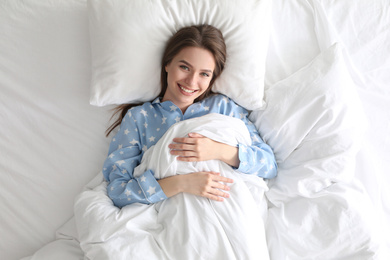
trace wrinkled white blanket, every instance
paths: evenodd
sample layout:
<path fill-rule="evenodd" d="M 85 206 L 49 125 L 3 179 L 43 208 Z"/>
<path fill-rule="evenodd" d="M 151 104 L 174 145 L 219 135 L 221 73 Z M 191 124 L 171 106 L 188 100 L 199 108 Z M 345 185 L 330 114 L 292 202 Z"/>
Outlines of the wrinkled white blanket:
<path fill-rule="evenodd" d="M 217 114 L 210 114 L 205 116 L 180 122 L 172 126 L 156 145 L 148 150 L 144 155 L 142 162 L 133 173 L 137 176 L 147 169 L 153 169 L 157 178 L 162 178 L 177 174 L 184 174 L 196 171 L 212 171 L 219 172 L 224 176 L 234 179 L 234 183 L 230 185 L 230 197 L 223 202 L 218 202 L 189 194 L 182 193 L 166 200 L 152 205 L 136 204 L 128 205 L 120 210 L 112 204 L 106 193 L 106 182 L 102 182 L 96 188 L 86 190 L 77 197 L 75 204 L 75 218 L 81 246 L 87 259 L 230 259 L 269 259 L 267 246 L 265 241 L 264 220 L 266 208 L 264 193 L 268 188 L 262 178 L 243 174 L 222 162 L 214 160 L 194 163 L 180 162 L 170 155 L 168 145 L 174 137 L 184 137 L 190 132 L 196 132 L 217 141 L 236 146 L 239 143 L 250 144 L 251 142 L 247 128 L 241 120 Z"/>

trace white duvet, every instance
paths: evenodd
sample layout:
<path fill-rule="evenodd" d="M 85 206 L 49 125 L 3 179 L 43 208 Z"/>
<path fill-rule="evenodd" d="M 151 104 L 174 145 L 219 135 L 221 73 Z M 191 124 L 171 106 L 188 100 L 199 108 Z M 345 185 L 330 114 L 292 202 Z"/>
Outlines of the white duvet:
<path fill-rule="evenodd" d="M 190 132 L 197 132 L 214 140 L 232 145 L 243 144 L 250 145 L 251 141 L 248 131 L 244 123 L 238 119 L 217 114 L 210 114 L 205 116 L 180 122 L 171 127 L 155 146 L 151 148 L 144 154 L 142 162 L 134 171 L 135 177 L 150 168 L 154 171 L 156 178 L 162 178 L 177 174 L 185 174 L 197 171 L 212 171 L 219 172 L 224 176 L 234 179 L 234 183 L 230 185 L 230 197 L 223 202 L 218 202 L 185 193 L 181 193 L 162 202 L 150 205 L 134 204 L 119 209 L 113 205 L 106 193 L 106 181 L 94 188 L 87 190 L 79 195 L 75 204 L 75 218 L 81 246 L 87 259 L 197 259 L 269 259 L 265 238 L 264 221 L 266 206 L 264 192 L 268 189 L 265 183 L 260 177 L 243 174 L 222 162 L 214 160 L 202 162 L 189 163 L 176 160 L 175 156 L 170 155 L 168 145 L 174 137 L 184 137 Z"/>
<path fill-rule="evenodd" d="M 273 148 L 278 164 L 278 176 L 267 183 L 269 191 L 262 179 L 236 172 L 222 163 L 215 161 L 196 163 L 181 163 L 169 155 L 167 146 L 175 136 L 184 136 L 189 132 L 198 132 L 213 139 L 232 145 L 249 142 L 247 131 L 240 120 L 212 114 L 204 117 L 181 122 L 170 129 L 155 147 L 146 152 L 142 164 L 135 171 L 136 175 L 148 168 L 153 169 L 159 179 L 174 172 L 181 174 L 199 170 L 214 170 L 234 179 L 229 199 L 222 203 L 186 194 L 181 194 L 155 205 L 134 204 L 120 210 L 114 206 L 106 194 L 106 184 L 92 185 L 76 199 L 75 216 L 80 244 L 88 259 L 126 259 L 129 255 L 133 259 L 266 259 L 271 259 L 354 259 L 387 259 L 383 239 L 380 233 L 380 218 L 360 183 L 354 178 L 356 159 L 366 127 L 366 122 L 359 98 L 345 62 L 342 50 L 336 43 L 317 57 L 304 68 L 268 89 L 266 93 L 267 109 L 252 112 L 250 118 L 256 126 L 264 140 Z M 98 182 L 103 180 L 100 174 Z"/>
<path fill-rule="evenodd" d="M 362 185 L 355 178 L 356 156 L 361 147 L 367 123 L 355 85 L 350 73 L 350 68 L 345 61 L 346 57 L 340 44 L 334 44 L 315 58 L 312 62 L 287 78 L 273 85 L 266 93 L 267 109 L 252 112 L 250 118 L 258 128 L 262 137 L 273 149 L 278 165 L 278 176 L 268 182 L 269 190 L 265 195 L 269 204 L 266 226 L 267 240 L 271 259 L 280 260 L 295 259 L 299 260 L 308 259 L 324 260 L 335 259 L 367 260 L 378 259 L 390 259 L 383 256 L 381 245 L 383 241 L 378 231 L 381 227 L 378 216 Z"/>

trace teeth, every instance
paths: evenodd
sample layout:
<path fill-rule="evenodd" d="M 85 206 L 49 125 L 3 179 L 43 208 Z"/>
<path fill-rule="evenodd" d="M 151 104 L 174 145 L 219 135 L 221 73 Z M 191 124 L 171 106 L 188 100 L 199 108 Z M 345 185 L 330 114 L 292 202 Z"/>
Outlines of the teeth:
<path fill-rule="evenodd" d="M 181 86 L 179 86 L 183 91 L 187 93 L 192 93 L 196 91 L 194 90 L 190 90 L 186 89 Z"/>

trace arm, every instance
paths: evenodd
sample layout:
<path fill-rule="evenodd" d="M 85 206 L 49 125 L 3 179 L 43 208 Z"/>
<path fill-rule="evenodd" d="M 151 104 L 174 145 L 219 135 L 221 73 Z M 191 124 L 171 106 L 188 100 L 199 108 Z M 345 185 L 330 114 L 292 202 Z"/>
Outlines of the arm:
<path fill-rule="evenodd" d="M 216 160 L 220 160 L 234 167 L 238 168 L 240 163 L 239 158 L 239 151 L 238 147 L 234 147 L 223 143 L 217 142 L 213 140 L 196 133 L 189 133 L 189 138 L 174 138 L 173 141 L 174 143 L 169 145 L 172 155 L 178 155 L 177 159 L 183 161 L 204 161 L 216 159 Z"/>
<path fill-rule="evenodd" d="M 250 135 L 252 139 L 252 146 L 246 146 L 239 143 L 239 153 L 240 165 L 238 169 L 240 171 L 247 174 L 254 174 L 260 177 L 269 179 L 276 177 L 277 173 L 277 166 L 275 157 L 273 152 L 270 146 L 263 142 L 257 130 L 253 124 L 248 120 L 247 116 L 241 119 L 244 121 L 249 131 Z"/>
<path fill-rule="evenodd" d="M 155 177 L 152 171 L 147 171 L 137 178 L 133 176 L 134 169 L 140 162 L 142 158 L 142 145 L 138 132 L 134 130 L 138 128 L 132 117 L 126 115 L 117 134 L 113 138 L 109 148 L 109 154 L 104 163 L 103 170 L 104 177 L 109 183 L 107 187 L 107 191 L 108 195 L 113 201 L 116 206 L 121 207 L 133 203 L 138 202 L 147 204 L 156 202 L 166 198 L 166 197 Z"/>
<path fill-rule="evenodd" d="M 245 124 L 250 134 L 252 141 L 252 146 L 246 146 L 242 144 L 239 144 L 239 156 L 240 164 L 238 170 L 244 173 L 249 174 L 253 174 L 263 178 L 267 178 L 268 179 L 276 177 L 277 173 L 277 165 L 275 157 L 271 147 L 264 142 L 256 128 L 253 124 L 248 118 L 248 113 L 243 107 L 239 106 L 232 101 L 230 101 L 228 105 L 228 110 L 233 111 L 233 116 L 241 119 Z"/>
<path fill-rule="evenodd" d="M 182 161 L 193 162 L 195 161 L 220 160 L 236 168 L 240 171 L 247 174 L 254 174 L 264 178 L 272 178 L 276 176 L 277 167 L 274 155 L 270 147 L 263 142 L 253 125 L 248 121 L 246 124 L 252 139 L 252 146 L 246 146 L 241 144 L 237 147 L 232 146 L 214 141 L 201 135 L 195 133 L 189 134 L 190 138 L 174 138 L 173 140 L 177 144 L 170 144 L 171 154 L 178 155 L 177 159 Z"/>
<path fill-rule="evenodd" d="M 229 190 L 228 186 L 219 182 L 232 183 L 232 180 L 221 176 L 217 173 L 209 172 L 197 172 L 185 175 L 178 175 L 158 180 L 155 179 L 154 174 L 151 170 L 144 172 L 140 177 L 136 178 L 133 176 L 134 168 L 139 165 L 143 155 L 142 148 L 144 145 L 140 137 L 142 134 L 143 117 L 138 118 L 135 110 L 133 113 L 141 127 L 137 127 L 132 116 L 126 115 L 125 119 L 122 121 L 120 129 L 110 144 L 109 155 L 104 163 L 103 172 L 105 178 L 109 183 L 107 189 L 107 193 L 116 206 L 120 207 L 137 202 L 146 204 L 155 203 L 179 193 L 184 192 L 205 197 L 222 202 L 224 196 L 226 199 L 229 195 L 221 190 Z"/>
<path fill-rule="evenodd" d="M 252 141 L 252 145 L 248 146 L 240 144 L 236 147 L 234 147 L 216 142 L 197 134 L 189 134 L 190 138 L 177 138 L 173 139 L 173 143 L 169 146 L 173 155 L 179 155 L 178 160 L 187 161 L 200 161 L 216 159 L 223 161 L 232 166 L 237 168 L 242 172 L 248 174 L 253 174 L 265 178 L 272 178 L 276 176 L 277 170 L 277 164 L 272 149 L 266 144 L 262 140 L 256 128 L 247 118 L 248 114 L 246 110 L 227 98 L 218 98 L 214 101 L 218 103 L 219 113 L 232 116 L 238 118 L 244 122 L 250 134 Z"/>
<path fill-rule="evenodd" d="M 223 201 L 223 198 L 228 198 L 230 194 L 223 192 L 223 190 L 227 191 L 231 189 L 228 186 L 220 182 L 229 183 L 233 183 L 233 180 L 222 176 L 218 173 L 212 172 L 196 172 L 192 173 L 183 175 L 176 175 L 162 179 L 158 181 L 162 188 L 165 194 L 169 197 L 171 197 L 179 193 L 184 192 L 218 201 Z"/>

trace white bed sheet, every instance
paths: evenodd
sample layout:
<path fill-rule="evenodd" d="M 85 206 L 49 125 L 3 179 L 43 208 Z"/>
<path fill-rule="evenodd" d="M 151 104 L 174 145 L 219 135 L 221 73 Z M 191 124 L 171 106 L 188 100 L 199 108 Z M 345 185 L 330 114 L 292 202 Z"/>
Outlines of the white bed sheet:
<path fill-rule="evenodd" d="M 0 148 L 0 181 L 2 185 L 0 192 L 1 211 L 0 216 L 1 229 L 0 248 L 0 258 L 10 260 L 33 254 L 38 249 L 55 238 L 55 231 L 72 215 L 74 198 L 85 184 L 100 170 L 102 161 L 105 157 L 109 141 L 103 137 L 109 114 L 89 105 L 90 54 L 88 38 L 88 22 L 85 1 L 38 1 L 34 0 L 20 1 L 0 1 Z"/>
<path fill-rule="evenodd" d="M 103 138 L 109 117 L 108 108 L 96 108 L 89 105 L 90 56 L 88 37 L 88 24 L 85 0 L 27 1 L 2 0 L 0 6 L 0 178 L 3 187 L 0 191 L 0 201 L 2 209 L 0 216 L 2 235 L 0 239 L 1 259 L 19 259 L 25 256 L 31 256 L 25 259 L 43 259 L 53 253 L 59 260 L 61 255 L 66 259 L 83 259 L 76 240 L 55 231 L 73 215 L 73 200 L 83 187 L 100 169 L 106 155 L 109 139 Z M 387 244 L 390 249 L 390 195 L 387 187 L 390 183 L 390 176 L 386 173 L 390 167 L 390 73 L 390 7 L 387 0 L 324 0 L 320 1 L 296 0 L 275 0 L 273 10 L 273 28 L 267 60 L 266 86 L 270 87 L 274 83 L 290 75 L 308 63 L 335 38 L 343 43 L 361 80 L 356 83 L 369 123 L 364 146 L 358 157 L 356 176 L 364 185 L 383 220 L 382 224 Z M 330 22 L 324 25 L 317 23 L 325 16 Z M 319 2 L 323 8 L 323 14 L 318 8 Z M 56 241 L 43 247 L 57 237 Z M 336 34 L 329 33 L 329 28 Z"/>

